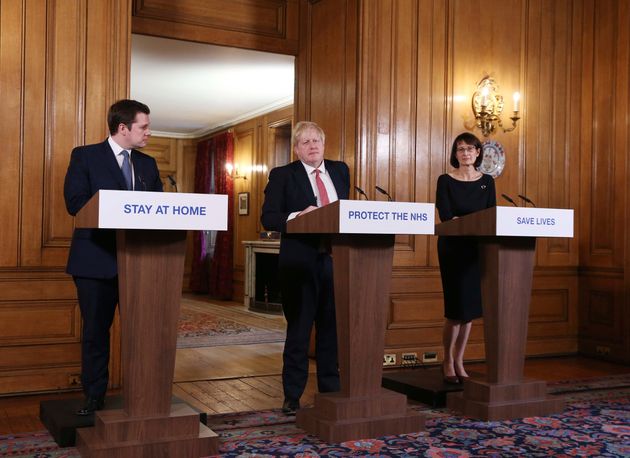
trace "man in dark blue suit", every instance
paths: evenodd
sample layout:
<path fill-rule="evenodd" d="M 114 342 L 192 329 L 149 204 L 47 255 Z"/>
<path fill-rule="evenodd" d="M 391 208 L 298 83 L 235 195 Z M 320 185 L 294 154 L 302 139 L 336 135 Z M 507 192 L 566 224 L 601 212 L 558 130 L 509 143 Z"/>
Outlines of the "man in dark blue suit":
<path fill-rule="evenodd" d="M 82 335 L 82 361 L 81 380 L 86 399 L 83 407 L 77 411 L 77 415 L 88 415 L 102 408 L 108 383 L 108 372 L 110 341 L 110 330 L 118 300 L 118 285 L 116 251 L 116 235 L 114 230 L 98 229 L 74 229 L 66 271 L 74 277 L 83 322 Z M 162 191 L 162 184 L 156 162 L 153 158 L 135 149 L 145 147 L 150 134 L 150 110 L 145 104 L 132 100 L 120 100 L 111 106 L 108 115 L 108 124 L 110 135 L 104 142 L 75 148 L 72 153 L 64 184 L 64 194 L 67 211 L 74 216 L 100 189 L 115 190 Z"/>
<path fill-rule="evenodd" d="M 279 258 L 283 311 L 287 324 L 287 331 L 283 356 L 283 371 L 282 376 L 285 400 L 283 406 L 284 413 L 292 413 L 299 409 L 299 400 L 304 391 L 308 376 L 308 349 L 313 322 L 316 329 L 316 355 L 318 390 L 322 392 L 340 391 L 337 352 L 337 342 L 332 263 L 325 239 L 320 235 L 286 233 L 287 221 L 339 199 L 348 199 L 350 182 L 348 165 L 339 161 L 324 160 L 325 134 L 317 124 L 310 122 L 300 122 L 295 127 L 293 137 L 294 151 L 299 160 L 271 170 L 265 192 L 261 221 L 266 230 L 282 232 Z"/>

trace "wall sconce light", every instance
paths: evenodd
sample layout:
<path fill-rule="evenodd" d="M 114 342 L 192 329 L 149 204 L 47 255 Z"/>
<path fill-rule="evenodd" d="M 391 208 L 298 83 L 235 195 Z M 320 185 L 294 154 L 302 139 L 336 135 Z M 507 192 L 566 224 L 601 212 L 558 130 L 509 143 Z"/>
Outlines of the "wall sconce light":
<path fill-rule="evenodd" d="M 241 178 L 247 180 L 245 173 L 267 173 L 268 167 L 264 164 L 255 164 L 241 168 L 240 168 L 238 163 L 233 164 L 231 163 L 226 163 L 225 168 L 228 176 L 233 179 L 237 179 Z M 240 170 L 243 170 L 243 174 L 240 173 Z"/>
<path fill-rule="evenodd" d="M 266 173 L 268 169 L 267 165 L 265 164 L 255 164 L 251 166 L 251 172 Z"/>
<path fill-rule="evenodd" d="M 512 126 L 508 128 L 504 128 L 502 124 L 501 117 L 504 107 L 503 96 L 498 93 L 498 86 L 491 76 L 486 76 L 478 83 L 476 91 L 473 94 L 471 102 L 473 112 L 475 116 L 475 124 L 466 128 L 478 127 L 486 137 L 496 132 L 500 126 L 504 132 L 509 132 L 515 129 L 519 118 L 519 109 L 520 95 L 518 91 L 513 94 L 513 116 L 509 118 L 512 122 Z"/>
<path fill-rule="evenodd" d="M 228 176 L 233 179 L 239 179 L 241 178 L 245 180 L 247 179 L 245 175 L 240 175 L 239 172 L 239 165 L 237 164 L 233 164 L 228 162 L 225 166 L 226 171 Z"/>

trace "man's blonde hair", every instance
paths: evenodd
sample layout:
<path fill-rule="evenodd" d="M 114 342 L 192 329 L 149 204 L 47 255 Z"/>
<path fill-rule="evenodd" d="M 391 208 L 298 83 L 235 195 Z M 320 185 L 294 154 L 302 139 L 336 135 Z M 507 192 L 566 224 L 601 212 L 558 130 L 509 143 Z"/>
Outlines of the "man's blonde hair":
<path fill-rule="evenodd" d="M 293 133 L 293 144 L 295 148 L 299 139 L 303 132 L 310 129 L 317 131 L 320 137 L 323 145 L 325 142 L 325 134 L 323 130 L 315 122 L 307 121 L 300 121 L 295 125 Z"/>

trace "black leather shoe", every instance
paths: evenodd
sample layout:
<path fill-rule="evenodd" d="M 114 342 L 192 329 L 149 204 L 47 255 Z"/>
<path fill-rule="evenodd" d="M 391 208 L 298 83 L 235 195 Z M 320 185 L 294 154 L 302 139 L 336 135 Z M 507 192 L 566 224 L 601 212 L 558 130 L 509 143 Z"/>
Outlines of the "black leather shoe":
<path fill-rule="evenodd" d="M 84 404 L 81 408 L 76 411 L 76 415 L 81 416 L 85 416 L 93 414 L 96 410 L 102 410 L 104 406 L 104 397 L 87 397 Z"/>
<path fill-rule="evenodd" d="M 285 399 L 282 408 L 282 412 L 286 414 L 295 414 L 296 412 L 300 407 L 299 401 L 297 400 L 293 400 L 286 398 Z"/>

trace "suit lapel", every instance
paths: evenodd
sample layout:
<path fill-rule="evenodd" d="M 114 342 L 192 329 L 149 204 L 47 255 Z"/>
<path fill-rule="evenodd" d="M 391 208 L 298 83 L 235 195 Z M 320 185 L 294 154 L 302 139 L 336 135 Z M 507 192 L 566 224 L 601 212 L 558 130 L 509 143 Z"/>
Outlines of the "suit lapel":
<path fill-rule="evenodd" d="M 139 152 L 134 149 L 131 154 L 132 160 L 133 169 L 135 186 L 134 185 L 134 190 L 141 190 L 145 191 L 146 185 L 144 178 L 145 174 L 143 173 L 142 160 Z"/>
<path fill-rule="evenodd" d="M 301 162 L 299 160 L 292 163 L 292 171 L 296 181 L 304 194 L 308 202 L 308 205 L 316 206 L 317 204 L 316 196 L 314 195 L 312 187 L 308 176 L 305 169 Z"/>
<path fill-rule="evenodd" d="M 107 140 L 102 143 L 102 148 L 103 162 L 106 168 L 111 174 L 114 178 L 118 185 L 121 190 L 126 190 L 127 188 L 125 182 L 124 177 L 112 150 Z"/>
<path fill-rule="evenodd" d="M 332 162 L 328 160 L 324 160 L 326 170 L 330 176 L 331 180 L 332 181 L 336 191 L 339 199 L 348 198 L 345 195 L 344 187 L 342 179 L 338 172 L 338 168 L 334 167 Z"/>

